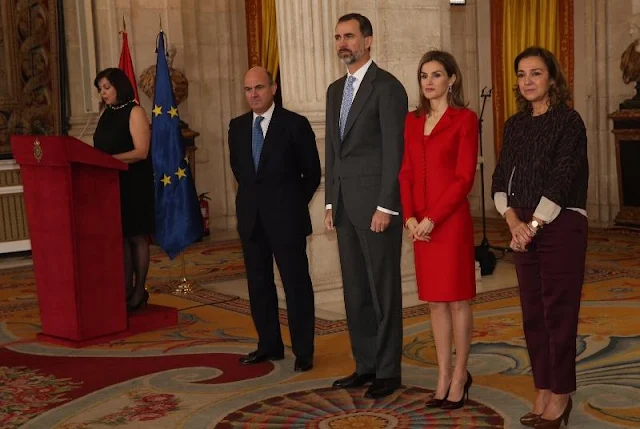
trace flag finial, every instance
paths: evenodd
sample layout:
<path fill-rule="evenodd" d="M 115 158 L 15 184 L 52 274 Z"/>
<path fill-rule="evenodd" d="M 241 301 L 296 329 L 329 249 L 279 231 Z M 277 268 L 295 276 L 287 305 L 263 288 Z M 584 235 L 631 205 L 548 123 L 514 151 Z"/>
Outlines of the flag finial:
<path fill-rule="evenodd" d="M 122 18 L 123 24 L 123 31 L 126 32 L 126 22 L 124 14 Z"/>

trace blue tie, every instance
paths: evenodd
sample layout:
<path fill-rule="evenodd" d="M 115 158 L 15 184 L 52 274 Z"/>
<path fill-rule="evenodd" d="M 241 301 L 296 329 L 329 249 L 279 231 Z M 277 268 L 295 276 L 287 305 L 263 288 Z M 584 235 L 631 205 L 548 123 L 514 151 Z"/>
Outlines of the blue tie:
<path fill-rule="evenodd" d="M 354 76 L 351 75 L 347 78 L 343 93 L 342 102 L 340 113 L 339 123 L 340 131 L 340 136 L 341 142 L 344 138 L 344 133 L 348 115 L 350 109 L 353 101 L 354 95 L 353 97 L 354 91 L 353 85 L 356 79 Z"/>
<path fill-rule="evenodd" d="M 264 138 L 262 129 L 260 124 L 265 118 L 261 116 L 257 116 L 254 122 L 252 129 L 252 153 L 255 170 L 257 171 L 264 142 Z"/>

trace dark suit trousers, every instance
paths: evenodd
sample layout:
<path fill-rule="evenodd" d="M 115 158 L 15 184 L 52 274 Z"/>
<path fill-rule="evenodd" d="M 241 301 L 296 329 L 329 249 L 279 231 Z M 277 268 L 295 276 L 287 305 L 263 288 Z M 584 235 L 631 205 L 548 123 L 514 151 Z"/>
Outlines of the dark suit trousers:
<path fill-rule="evenodd" d="M 576 344 L 578 319 L 585 266 L 587 239 L 587 220 L 585 216 L 573 211 L 563 209 L 556 219 L 539 231 L 525 253 L 514 252 L 514 256 L 519 286 L 525 336 L 536 388 L 541 389 L 549 389 L 558 395 L 576 391 Z M 531 209 L 516 209 L 519 218 L 524 221 L 529 221 L 533 213 Z"/>
<path fill-rule="evenodd" d="M 401 376 L 401 365 L 403 332 L 402 323 L 402 300 L 400 264 L 402 237 L 402 226 L 397 215 L 383 233 L 376 233 L 368 229 L 358 228 L 352 223 L 343 207 L 340 203 L 335 218 L 343 282 L 343 290 L 352 351 L 356 364 L 356 372 L 360 374 L 375 373 L 377 378 L 393 378 Z"/>
<path fill-rule="evenodd" d="M 259 338 L 258 351 L 275 355 L 283 353 L 284 349 L 280 328 L 277 293 L 274 281 L 273 258 L 275 257 L 282 281 L 286 297 L 288 320 L 293 352 L 297 358 L 312 358 L 314 351 L 314 324 L 315 318 L 313 289 L 309 273 L 306 249 L 306 237 L 302 236 L 293 242 L 283 242 L 276 237 L 269 236 L 258 215 L 251 239 L 242 242 L 243 252 L 247 275 L 251 313 Z"/>

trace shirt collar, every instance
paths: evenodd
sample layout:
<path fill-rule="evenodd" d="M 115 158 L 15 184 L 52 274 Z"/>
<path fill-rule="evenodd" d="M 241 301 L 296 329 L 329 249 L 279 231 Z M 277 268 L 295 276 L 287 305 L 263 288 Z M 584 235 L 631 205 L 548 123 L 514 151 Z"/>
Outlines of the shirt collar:
<path fill-rule="evenodd" d="M 273 101 L 272 103 L 268 110 L 263 113 L 259 115 L 257 113 L 253 112 L 253 122 L 255 122 L 255 120 L 258 116 L 262 116 L 263 117 L 265 121 L 269 122 L 273 114 L 275 108 L 275 104 Z"/>
<path fill-rule="evenodd" d="M 352 75 L 347 69 L 347 75 L 350 76 L 354 76 L 358 82 L 362 81 L 365 75 L 372 63 L 372 59 L 369 59 L 366 63 L 355 72 Z"/>

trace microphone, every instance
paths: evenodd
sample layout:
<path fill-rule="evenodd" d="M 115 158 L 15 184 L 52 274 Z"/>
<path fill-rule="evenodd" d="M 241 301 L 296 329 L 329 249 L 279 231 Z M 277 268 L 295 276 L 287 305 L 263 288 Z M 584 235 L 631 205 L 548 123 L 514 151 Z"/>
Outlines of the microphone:
<path fill-rule="evenodd" d="M 493 90 L 493 88 L 490 88 L 486 86 L 481 90 L 481 97 L 491 97 L 492 92 Z M 487 91 L 486 93 L 484 92 Z"/>

